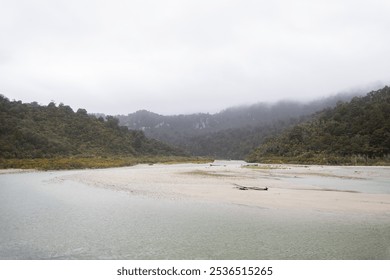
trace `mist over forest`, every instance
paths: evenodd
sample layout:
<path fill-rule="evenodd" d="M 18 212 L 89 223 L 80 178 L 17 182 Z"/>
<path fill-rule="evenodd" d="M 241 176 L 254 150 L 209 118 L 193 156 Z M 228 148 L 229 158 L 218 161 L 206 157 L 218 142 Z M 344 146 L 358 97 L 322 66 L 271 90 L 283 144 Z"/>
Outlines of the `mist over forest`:
<path fill-rule="evenodd" d="M 323 109 L 335 107 L 338 102 L 347 102 L 356 96 L 360 96 L 364 92 L 358 91 L 339 94 L 307 102 L 285 100 L 274 103 L 259 103 L 251 105 L 232 107 L 215 114 L 202 113 L 186 115 L 170 115 L 166 116 L 143 110 L 126 115 L 116 115 L 121 124 L 133 130 L 143 130 L 146 136 L 181 148 L 195 156 L 209 156 L 226 159 L 244 159 L 252 150 L 256 148 L 268 137 L 276 134 L 291 126 L 309 119 L 312 114 Z"/>

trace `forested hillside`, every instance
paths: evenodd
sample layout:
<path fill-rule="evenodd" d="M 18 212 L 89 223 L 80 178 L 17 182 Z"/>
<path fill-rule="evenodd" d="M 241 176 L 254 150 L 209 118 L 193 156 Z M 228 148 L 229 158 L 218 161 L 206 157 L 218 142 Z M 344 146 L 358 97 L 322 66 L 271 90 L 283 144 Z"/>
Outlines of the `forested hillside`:
<path fill-rule="evenodd" d="M 0 95 L 0 159 L 24 158 L 44 158 L 78 156 L 88 157 L 99 156 L 128 156 L 163 155 L 182 155 L 183 153 L 167 145 L 152 139 L 147 139 L 142 131 L 129 131 L 127 127 L 120 127 L 118 119 L 111 116 L 97 118 L 88 114 L 86 110 L 80 108 L 75 113 L 71 107 L 60 104 L 56 106 L 53 102 L 45 106 L 40 106 L 36 102 L 24 104 L 20 101 L 10 101 L 5 97 Z"/>
<path fill-rule="evenodd" d="M 191 151 L 194 155 L 203 156 L 210 156 L 215 158 L 230 159 L 242 159 L 260 145 L 258 144 L 263 142 L 265 138 L 280 133 L 284 129 L 294 124 L 298 123 L 301 119 L 289 119 L 291 120 L 274 122 L 255 127 L 248 126 L 246 127 L 222 130 L 217 132 L 213 132 L 202 135 L 187 138 L 183 140 L 181 147 L 186 150 Z"/>
<path fill-rule="evenodd" d="M 336 164 L 344 163 L 349 164 L 364 164 L 389 162 L 390 150 L 390 88 L 386 87 L 380 90 L 372 92 L 363 97 L 355 97 L 350 102 L 340 103 L 335 108 L 325 110 L 319 113 L 310 121 L 294 126 L 278 136 L 269 139 L 251 154 L 247 159 L 252 162 L 281 161 L 286 162 Z"/>
<path fill-rule="evenodd" d="M 248 106 L 235 107 L 227 109 L 215 114 L 199 114 L 164 116 L 143 110 L 126 116 L 117 116 L 121 124 L 133 129 L 143 130 L 147 136 L 179 147 L 196 156 L 209 156 L 227 159 L 242 159 L 261 144 L 265 138 L 278 133 L 290 126 L 294 125 L 306 119 L 305 117 L 325 108 L 335 106 L 339 100 L 349 100 L 358 93 L 338 95 L 306 103 L 289 101 L 284 101 L 273 104 L 267 104 L 261 103 Z"/>

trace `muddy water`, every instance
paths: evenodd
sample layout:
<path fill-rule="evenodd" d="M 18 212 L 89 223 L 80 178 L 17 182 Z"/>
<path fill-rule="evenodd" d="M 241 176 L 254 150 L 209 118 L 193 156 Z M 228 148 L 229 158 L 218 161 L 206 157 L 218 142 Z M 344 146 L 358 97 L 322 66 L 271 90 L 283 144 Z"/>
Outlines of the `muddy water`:
<path fill-rule="evenodd" d="M 57 172 L 37 172 L 0 175 L 0 259 L 390 259 L 390 218 L 385 215 L 340 214 L 314 211 L 284 211 L 230 204 L 205 202 L 187 199 L 161 199 L 143 196 L 133 196 L 129 193 L 91 186 L 76 182 L 52 180 L 59 176 L 76 174 L 83 171 L 61 171 Z"/>

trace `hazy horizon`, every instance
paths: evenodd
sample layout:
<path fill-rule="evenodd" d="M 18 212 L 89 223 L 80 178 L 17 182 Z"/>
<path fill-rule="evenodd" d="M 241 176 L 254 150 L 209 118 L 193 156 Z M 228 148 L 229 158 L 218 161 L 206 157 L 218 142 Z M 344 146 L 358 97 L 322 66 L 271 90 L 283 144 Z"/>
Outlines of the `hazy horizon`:
<path fill-rule="evenodd" d="M 126 116 L 126 115 L 135 113 L 139 111 L 146 111 L 160 115 L 165 116 L 185 115 L 200 114 L 210 114 L 212 115 L 220 113 L 227 110 L 236 109 L 241 109 L 259 105 L 274 106 L 280 103 L 286 102 L 290 102 L 299 103 L 305 105 L 310 105 L 311 102 L 318 102 L 325 101 L 331 98 L 354 96 L 360 96 L 387 86 L 377 82 L 372 84 L 365 87 L 360 87 L 350 88 L 349 90 L 341 91 L 337 93 L 323 96 L 314 97 L 311 99 L 303 100 L 299 100 L 291 98 L 287 98 L 268 102 L 260 101 L 252 103 L 248 103 L 234 104 L 232 105 L 213 112 L 207 111 L 180 112 L 176 113 L 161 113 L 157 111 L 154 111 L 143 108 L 140 108 L 130 112 L 108 113 L 103 111 L 99 112 L 91 111 L 84 107 L 79 107 L 70 105 L 65 103 L 60 100 L 59 101 L 51 100 L 46 103 L 39 102 L 39 101 L 34 99 L 30 100 L 23 100 L 11 98 L 7 96 L 0 92 L 0 94 L 12 101 L 20 101 L 24 103 L 28 103 L 35 102 L 42 106 L 47 106 L 50 102 L 54 102 L 57 106 L 62 103 L 65 106 L 70 106 L 75 112 L 79 109 L 86 109 L 89 114 L 104 115 L 108 116 L 109 115 L 117 116 L 121 115 Z"/>
<path fill-rule="evenodd" d="M 165 115 L 200 113 L 215 113 L 230 107 L 253 104 L 261 102 L 272 103 L 282 100 L 309 101 L 346 91 L 378 89 L 390 82 L 388 71 L 390 39 L 388 34 L 390 2 L 384 0 L 362 1 L 343 0 L 317 1 L 301 0 L 292 2 L 285 0 L 268 1 L 238 0 L 229 1 L 215 0 L 181 1 L 177 0 L 159 1 L 127 1 L 117 0 L 109 1 L 65 0 L 54 1 L 0 0 L 0 78 L 0 93 L 11 99 L 47 104 L 52 101 L 68 105 L 75 109 L 84 108 L 89 112 L 115 115 L 126 114 L 143 109 Z"/>

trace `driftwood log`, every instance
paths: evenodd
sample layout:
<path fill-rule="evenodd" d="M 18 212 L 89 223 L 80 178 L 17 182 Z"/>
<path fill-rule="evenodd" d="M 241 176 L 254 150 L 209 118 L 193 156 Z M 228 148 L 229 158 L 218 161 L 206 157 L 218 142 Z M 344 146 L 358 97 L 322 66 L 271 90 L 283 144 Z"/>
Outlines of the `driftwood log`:
<path fill-rule="evenodd" d="M 234 183 L 233 185 L 235 185 L 237 189 L 242 190 L 251 190 L 264 191 L 268 191 L 268 187 L 261 188 L 259 187 L 250 187 L 244 186 L 237 184 Z"/>

